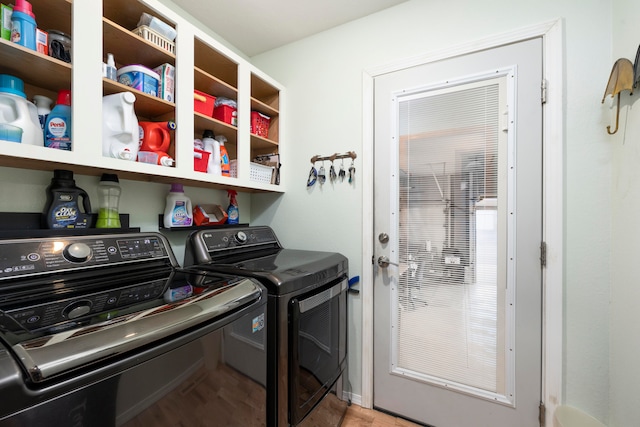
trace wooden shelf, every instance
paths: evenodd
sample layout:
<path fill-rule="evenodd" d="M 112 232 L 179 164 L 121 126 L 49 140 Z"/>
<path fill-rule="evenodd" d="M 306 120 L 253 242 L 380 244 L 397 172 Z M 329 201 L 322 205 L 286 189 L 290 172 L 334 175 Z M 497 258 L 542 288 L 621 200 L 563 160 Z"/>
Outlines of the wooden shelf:
<path fill-rule="evenodd" d="M 204 115 L 200 113 L 194 113 L 194 137 L 200 138 L 205 129 L 212 129 L 216 135 L 224 135 L 227 139 L 227 143 L 235 145 L 237 144 L 237 128 L 224 122 L 218 120 Z"/>
<path fill-rule="evenodd" d="M 279 107 L 279 90 L 278 90 L 254 74 L 251 74 L 251 97 L 274 111 L 278 111 Z"/>
<path fill-rule="evenodd" d="M 258 111 L 271 117 L 277 116 L 279 113 L 279 111 L 264 103 L 257 99 L 252 97 L 251 100 L 251 110 L 253 110 Z"/>
<path fill-rule="evenodd" d="M 154 121 L 172 120 L 175 113 L 175 104 L 154 96 L 142 92 L 112 80 L 103 78 L 103 89 L 104 95 L 108 95 L 128 91 L 133 93 L 136 97 L 134 107 L 139 119 L 144 118 Z"/>
<path fill-rule="evenodd" d="M 195 66 L 194 71 L 194 88 L 208 94 L 218 97 L 224 97 L 236 100 L 238 96 L 237 89 L 214 76 Z"/>
<path fill-rule="evenodd" d="M 149 68 L 154 68 L 165 63 L 169 63 L 175 66 L 175 54 L 163 49 L 135 34 L 129 30 L 106 18 L 103 18 L 103 51 L 105 58 L 107 53 L 114 53 L 117 68 L 124 66 L 135 64 L 140 64 Z"/>
<path fill-rule="evenodd" d="M 278 151 L 278 143 L 262 137 L 257 135 L 251 135 L 251 148 L 252 156 L 254 157 L 259 154 L 266 154 Z"/>
<path fill-rule="evenodd" d="M 136 0 L 103 0 L 103 16 L 129 30 L 135 29 L 142 13 L 146 13 L 157 16 L 169 25 L 175 26 L 173 22 L 165 16 L 161 16 L 155 11 L 141 2 Z"/>
<path fill-rule="evenodd" d="M 2 65 L 2 72 L 6 74 L 10 74 L 20 78 L 26 83 L 56 92 L 60 89 L 70 89 L 71 85 L 72 66 L 68 63 L 42 54 L 6 40 L 0 38 L 0 62 Z"/>
<path fill-rule="evenodd" d="M 209 73 L 214 73 L 218 80 L 225 82 L 231 87 L 237 88 L 238 84 L 238 64 L 220 53 L 216 51 L 197 38 L 194 41 L 194 65 L 199 69 Z"/>
<path fill-rule="evenodd" d="M 32 10 L 36 17 L 38 28 L 45 30 L 43 31 L 56 30 L 61 31 L 72 36 L 71 16 L 72 16 L 72 0 L 31 0 Z M 12 2 L 4 2 L 9 4 Z"/>

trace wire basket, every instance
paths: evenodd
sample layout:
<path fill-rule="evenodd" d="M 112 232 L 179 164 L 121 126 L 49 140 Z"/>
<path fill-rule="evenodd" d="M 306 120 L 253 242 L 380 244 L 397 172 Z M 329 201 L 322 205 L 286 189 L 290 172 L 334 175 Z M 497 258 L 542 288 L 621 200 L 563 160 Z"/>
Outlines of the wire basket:
<path fill-rule="evenodd" d="M 250 162 L 250 175 L 249 177 L 250 181 L 260 182 L 270 184 L 272 181 L 273 172 L 274 168 L 270 166 L 267 166 L 256 163 Z"/>
<path fill-rule="evenodd" d="M 273 175 L 274 167 L 262 165 L 257 163 L 251 162 L 250 165 L 250 173 L 249 180 L 256 182 L 260 182 L 269 184 L 272 183 L 272 179 Z M 230 176 L 236 178 L 237 178 L 237 160 L 230 160 Z"/>
<path fill-rule="evenodd" d="M 133 33 L 169 52 L 173 54 L 175 53 L 175 44 L 159 34 L 147 26 L 146 25 L 142 25 L 133 30 Z"/>

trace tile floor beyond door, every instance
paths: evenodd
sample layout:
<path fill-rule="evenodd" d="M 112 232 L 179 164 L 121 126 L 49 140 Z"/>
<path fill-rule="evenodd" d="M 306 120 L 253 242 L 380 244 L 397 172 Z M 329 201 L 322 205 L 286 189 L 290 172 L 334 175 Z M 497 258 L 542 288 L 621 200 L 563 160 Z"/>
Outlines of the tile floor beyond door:
<path fill-rule="evenodd" d="M 389 427 L 393 426 L 412 427 L 419 427 L 419 425 L 397 417 L 374 410 L 366 409 L 354 404 L 352 404 L 348 409 L 343 421 L 340 427 Z"/>

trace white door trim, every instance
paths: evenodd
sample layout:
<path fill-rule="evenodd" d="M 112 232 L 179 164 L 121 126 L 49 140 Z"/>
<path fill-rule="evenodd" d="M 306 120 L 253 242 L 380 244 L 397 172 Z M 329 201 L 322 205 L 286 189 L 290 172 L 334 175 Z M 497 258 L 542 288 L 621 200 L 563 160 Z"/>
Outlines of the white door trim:
<path fill-rule="evenodd" d="M 563 290 L 563 244 L 564 226 L 563 193 L 564 138 L 563 23 L 561 19 L 555 20 L 444 49 L 393 63 L 365 70 L 363 74 L 363 173 L 362 264 L 363 268 L 361 285 L 362 307 L 362 387 L 361 406 L 371 408 L 373 404 L 373 264 L 373 173 L 373 93 L 375 77 L 387 73 L 538 37 L 543 37 L 543 77 L 547 81 L 546 102 L 543 112 L 543 238 L 547 245 L 546 267 L 543 271 L 543 317 L 542 398 L 546 408 L 545 425 L 552 425 L 553 414 L 562 401 Z"/>

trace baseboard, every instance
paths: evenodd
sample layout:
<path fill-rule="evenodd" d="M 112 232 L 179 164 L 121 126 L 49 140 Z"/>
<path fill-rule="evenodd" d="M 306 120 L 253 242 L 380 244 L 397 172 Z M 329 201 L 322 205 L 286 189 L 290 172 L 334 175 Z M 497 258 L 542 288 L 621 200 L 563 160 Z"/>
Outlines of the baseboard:
<path fill-rule="evenodd" d="M 360 406 L 362 406 L 362 396 L 343 391 L 343 394 L 342 399 L 346 401 L 350 400 L 352 404 L 356 404 Z"/>

